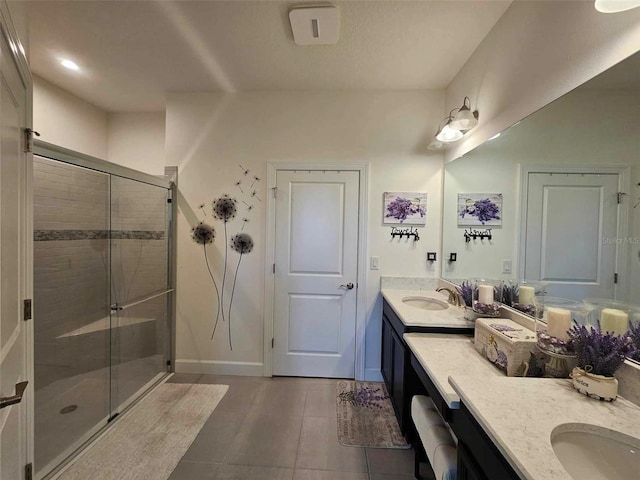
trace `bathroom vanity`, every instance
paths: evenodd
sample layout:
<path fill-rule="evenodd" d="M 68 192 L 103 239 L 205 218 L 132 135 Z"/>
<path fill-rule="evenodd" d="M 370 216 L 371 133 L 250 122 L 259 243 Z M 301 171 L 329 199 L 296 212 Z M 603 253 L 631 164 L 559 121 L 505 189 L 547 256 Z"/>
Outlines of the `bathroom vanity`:
<path fill-rule="evenodd" d="M 640 407 L 622 397 L 611 403 L 594 400 L 578 393 L 567 379 L 507 377 L 478 353 L 469 337 L 462 335 L 440 335 L 411 333 L 403 336 L 410 353 L 410 365 L 446 422 L 458 439 L 458 479 L 491 480 L 495 479 L 568 480 L 575 478 L 635 478 L 640 464 L 633 451 L 640 442 L 637 438 L 640 427 Z M 590 447 L 609 452 L 617 459 L 606 465 L 607 455 L 591 455 Z M 579 473 L 586 467 L 591 473 L 588 477 Z"/>
<path fill-rule="evenodd" d="M 461 311 L 458 307 L 447 305 L 447 295 L 431 290 L 397 290 L 383 289 L 382 293 L 384 298 L 382 325 L 381 368 L 383 378 L 392 402 L 402 432 L 407 435 L 410 431 L 410 402 L 413 394 L 419 393 L 421 386 L 413 371 L 409 367 L 410 361 L 409 350 L 403 338 L 405 334 L 414 332 L 429 333 L 473 335 L 473 324 L 463 319 Z M 433 305 L 443 309 L 429 310 L 417 307 L 421 298 L 428 304 L 430 299 L 434 300 Z"/>

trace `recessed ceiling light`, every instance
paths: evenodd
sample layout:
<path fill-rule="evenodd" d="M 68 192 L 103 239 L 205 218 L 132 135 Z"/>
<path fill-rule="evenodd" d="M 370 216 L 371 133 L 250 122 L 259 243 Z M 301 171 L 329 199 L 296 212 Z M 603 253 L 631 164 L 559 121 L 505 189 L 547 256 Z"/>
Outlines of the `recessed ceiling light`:
<path fill-rule="evenodd" d="M 74 62 L 70 60 L 66 59 L 64 59 L 60 61 L 61 65 L 68 69 L 72 70 L 77 71 L 79 70 L 79 66 Z"/>

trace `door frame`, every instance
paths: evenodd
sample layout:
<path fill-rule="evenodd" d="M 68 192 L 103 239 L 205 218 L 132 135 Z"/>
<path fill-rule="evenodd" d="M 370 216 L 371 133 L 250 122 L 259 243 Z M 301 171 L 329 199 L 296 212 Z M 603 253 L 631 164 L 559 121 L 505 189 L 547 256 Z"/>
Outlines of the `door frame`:
<path fill-rule="evenodd" d="M 24 219 L 19 234 L 24 256 L 22 260 L 24 269 L 21 285 L 22 299 L 33 299 L 33 195 L 32 191 L 33 159 L 32 152 L 25 152 L 24 182 L 22 186 L 22 203 L 25 213 Z M 25 123 L 24 128 L 33 128 L 33 81 L 23 45 L 19 37 L 11 16 L 10 10 L 5 0 L 0 0 L 0 34 L 5 36 L 12 51 L 5 53 L 10 55 L 27 90 L 26 101 Z M 31 320 L 24 322 L 25 328 L 26 380 L 29 382 L 21 408 L 26 408 L 26 429 L 23 448 L 26 462 L 33 465 L 34 457 L 34 356 L 33 348 L 35 312 Z"/>
<path fill-rule="evenodd" d="M 365 380 L 365 353 L 367 272 L 366 268 L 367 248 L 368 200 L 369 163 L 311 163 L 287 162 L 267 162 L 267 190 L 273 192 L 276 187 L 277 171 L 355 171 L 359 172 L 360 181 L 359 186 L 359 208 L 357 277 L 356 300 L 355 364 L 355 380 Z M 264 310 L 263 375 L 269 377 L 273 376 L 273 356 L 272 341 L 274 333 L 274 308 L 275 276 L 273 272 L 273 265 L 275 261 L 275 216 L 276 212 L 274 196 L 268 192 L 266 206 L 266 244 L 264 270 Z"/>
<path fill-rule="evenodd" d="M 519 166 L 520 183 L 519 181 L 520 195 L 516 197 L 520 199 L 520 230 L 516 240 L 518 264 L 515 270 L 519 278 L 523 278 L 524 271 L 526 239 L 529 174 L 541 173 L 558 174 L 613 174 L 618 175 L 618 191 L 626 193 L 617 214 L 618 238 L 627 238 L 628 236 L 631 196 L 631 166 L 622 164 L 528 164 Z M 614 288 L 616 298 L 622 293 L 626 299 L 629 287 L 628 268 L 626 260 L 629 250 L 628 242 L 622 242 L 616 245 L 615 268 L 621 281 Z"/>

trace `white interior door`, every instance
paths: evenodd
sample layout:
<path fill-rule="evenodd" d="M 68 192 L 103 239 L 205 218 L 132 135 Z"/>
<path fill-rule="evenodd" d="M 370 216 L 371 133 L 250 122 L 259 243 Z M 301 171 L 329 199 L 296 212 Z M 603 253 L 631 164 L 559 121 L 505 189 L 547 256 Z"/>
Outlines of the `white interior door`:
<path fill-rule="evenodd" d="M 349 378 L 355 378 L 355 356 L 359 191 L 359 171 L 277 171 L 276 205 L 274 331 L 273 375 Z"/>
<path fill-rule="evenodd" d="M 28 237 L 28 223 L 32 213 L 27 211 L 27 155 L 24 151 L 24 128 L 26 124 L 27 88 L 13 59 L 4 31 L 0 36 L 0 396 L 3 400 L 0 411 L 0 479 L 21 479 L 27 462 L 27 451 L 29 439 L 29 398 L 33 391 L 31 383 L 19 403 L 12 404 L 19 385 L 28 380 L 28 338 L 29 332 L 23 319 L 22 301 L 28 294 L 31 275 L 26 267 L 31 241 Z"/>
<path fill-rule="evenodd" d="M 526 279 L 539 279 L 549 283 L 548 294 L 555 296 L 580 300 L 587 297 L 615 298 L 614 275 L 616 271 L 616 239 L 618 235 L 618 208 L 617 197 L 619 178 L 618 174 L 567 174 L 529 173 L 528 186 L 524 275 Z"/>

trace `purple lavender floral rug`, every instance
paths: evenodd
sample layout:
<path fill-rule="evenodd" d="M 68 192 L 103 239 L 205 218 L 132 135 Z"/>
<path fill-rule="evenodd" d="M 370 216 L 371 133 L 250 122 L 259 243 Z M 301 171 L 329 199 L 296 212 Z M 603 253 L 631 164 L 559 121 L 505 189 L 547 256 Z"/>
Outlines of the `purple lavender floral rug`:
<path fill-rule="evenodd" d="M 350 446 L 406 449 L 410 448 L 401 432 L 385 387 L 383 383 L 376 382 L 348 381 L 344 380 L 337 383 L 337 423 L 339 444 Z"/>

